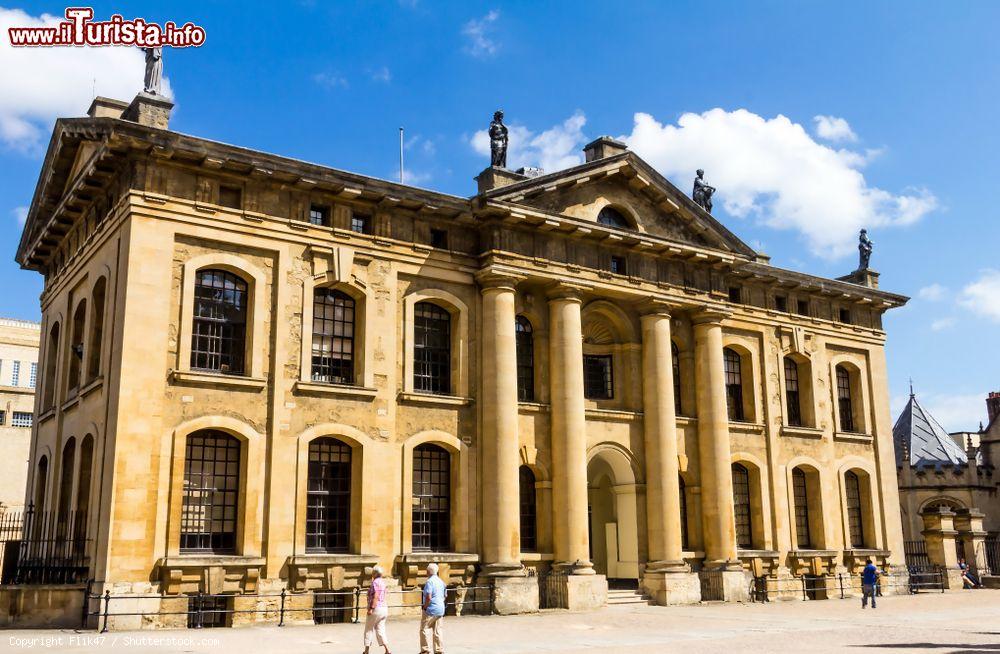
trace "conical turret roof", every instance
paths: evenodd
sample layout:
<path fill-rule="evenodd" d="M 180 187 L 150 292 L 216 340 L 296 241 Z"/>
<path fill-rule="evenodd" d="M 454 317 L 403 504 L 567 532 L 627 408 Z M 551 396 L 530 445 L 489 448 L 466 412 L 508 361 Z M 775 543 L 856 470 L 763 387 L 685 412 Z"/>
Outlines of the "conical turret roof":
<path fill-rule="evenodd" d="M 940 467 L 950 465 L 965 465 L 969 462 L 967 454 L 943 428 L 931 414 L 919 404 L 914 394 L 911 393 L 908 403 L 897 420 L 893 429 L 893 437 L 895 448 L 897 466 L 906 463 L 913 467 Z"/>

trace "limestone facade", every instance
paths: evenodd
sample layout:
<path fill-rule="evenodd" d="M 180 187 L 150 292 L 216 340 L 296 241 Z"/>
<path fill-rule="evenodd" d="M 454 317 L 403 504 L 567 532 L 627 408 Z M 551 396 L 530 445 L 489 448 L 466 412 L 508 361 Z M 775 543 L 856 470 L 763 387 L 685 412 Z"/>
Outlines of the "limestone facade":
<path fill-rule="evenodd" d="M 661 604 L 746 597 L 749 573 L 774 579 L 807 573 L 830 579 L 872 557 L 889 572 L 903 562 L 881 315 L 907 299 L 863 284 L 817 278 L 772 266 L 632 153 L 611 144 L 570 170 L 529 178 L 512 173 L 480 175 L 480 194 L 462 199 L 218 143 L 112 117 L 58 120 L 18 254 L 21 265 L 44 273 L 42 374 L 28 488 L 47 507 L 68 487 L 72 503 L 89 505 L 93 576 L 112 594 L 222 592 L 235 594 L 349 588 L 366 581 L 367 568 L 379 561 L 403 590 L 421 583 L 425 562 L 439 560 L 450 584 L 495 583 L 500 612 L 534 610 L 540 603 L 582 607 L 603 604 L 608 578 L 638 583 Z M 93 456 L 66 458 L 69 443 Z M 83 343 L 82 363 L 74 368 L 73 347 Z M 209 458 L 217 475 L 205 481 Z"/>
<path fill-rule="evenodd" d="M 36 382 L 40 327 L 39 323 L 28 321 L 0 318 L 0 510 L 17 510 L 23 508 L 34 411 L 34 398 Z"/>

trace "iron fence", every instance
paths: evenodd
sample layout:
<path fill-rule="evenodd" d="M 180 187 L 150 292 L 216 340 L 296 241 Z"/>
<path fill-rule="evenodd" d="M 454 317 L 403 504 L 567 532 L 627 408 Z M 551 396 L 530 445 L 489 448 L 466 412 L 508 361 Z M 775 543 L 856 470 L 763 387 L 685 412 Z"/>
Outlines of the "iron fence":
<path fill-rule="evenodd" d="M 557 574 L 550 571 L 539 575 L 538 579 L 539 585 L 539 607 L 543 609 L 565 608 L 568 603 L 568 589 L 563 575 Z"/>
<path fill-rule="evenodd" d="M 979 570 L 980 576 L 985 575 L 996 575 L 1000 574 L 1000 538 L 988 538 L 978 544 L 976 561 L 985 561 L 986 565 L 986 570 Z"/>
<path fill-rule="evenodd" d="M 102 634 L 107 633 L 111 619 L 123 617 L 156 617 L 185 616 L 186 626 L 194 629 L 231 626 L 235 615 L 271 614 L 276 618 L 278 626 L 284 626 L 286 619 L 293 620 L 305 615 L 310 616 L 315 624 L 363 621 L 366 610 L 367 587 L 358 587 L 350 590 L 312 592 L 313 606 L 295 607 L 293 601 L 306 593 L 291 593 L 284 589 L 280 593 L 239 595 L 200 593 L 174 596 L 164 595 L 132 595 L 112 596 L 109 590 L 102 595 L 87 592 L 84 604 L 83 623 L 85 627 L 90 618 L 95 618 Z M 445 603 L 446 615 L 462 615 L 477 611 L 493 614 L 495 591 L 493 584 L 472 586 L 454 586 L 448 588 Z M 135 605 L 136 600 L 186 601 L 184 610 L 115 610 L 115 606 Z M 409 597 L 419 596 L 420 588 L 406 590 L 389 590 L 386 595 L 401 597 L 398 603 L 387 603 L 388 609 L 420 609 L 420 601 L 404 601 Z M 253 608 L 236 608 L 237 597 Z"/>
<path fill-rule="evenodd" d="M 908 568 L 929 569 L 932 567 L 927 551 L 925 540 L 905 540 L 904 545 L 905 564 Z"/>
<path fill-rule="evenodd" d="M 802 600 L 812 600 L 837 597 L 844 598 L 863 594 L 861 575 L 838 574 L 834 577 L 807 575 L 778 578 L 770 578 L 765 576 L 753 577 L 748 591 L 752 602 L 768 602 L 776 598 L 785 598 L 801 596 Z M 895 577 L 882 576 L 876 584 L 876 596 L 882 596 L 883 589 L 905 588 L 908 593 L 912 594 L 926 590 L 938 590 L 942 592 L 946 589 L 945 571 L 937 568 L 926 570 L 910 570 L 908 580 L 904 582 Z"/>
<path fill-rule="evenodd" d="M 0 516 L 0 585 L 82 584 L 86 581 L 89 568 L 87 530 L 87 516 L 85 512 L 70 511 L 59 514 L 54 511 L 37 511 L 30 505 L 22 512 L 7 512 Z"/>

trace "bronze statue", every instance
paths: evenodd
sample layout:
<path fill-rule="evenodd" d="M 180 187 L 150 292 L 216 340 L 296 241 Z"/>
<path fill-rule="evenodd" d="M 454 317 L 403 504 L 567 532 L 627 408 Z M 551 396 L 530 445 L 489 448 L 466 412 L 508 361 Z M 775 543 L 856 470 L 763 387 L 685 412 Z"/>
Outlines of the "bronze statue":
<path fill-rule="evenodd" d="M 162 47 L 148 47 L 144 49 L 145 57 L 144 92 L 156 95 L 160 95 L 163 69 L 162 56 Z"/>
<path fill-rule="evenodd" d="M 696 178 L 694 182 L 692 197 L 694 202 L 711 214 L 713 205 L 712 201 L 712 197 L 716 189 L 705 183 L 703 177 L 705 172 L 701 169 L 696 170 Z"/>
<path fill-rule="evenodd" d="M 868 270 L 871 254 L 873 250 L 873 242 L 868 238 L 866 229 L 861 229 L 860 231 L 858 248 L 859 252 L 859 270 Z"/>
<path fill-rule="evenodd" d="M 506 168 L 507 164 L 508 132 L 507 126 L 503 124 L 503 111 L 499 110 L 495 112 L 489 129 L 489 133 L 491 149 L 491 166 Z"/>

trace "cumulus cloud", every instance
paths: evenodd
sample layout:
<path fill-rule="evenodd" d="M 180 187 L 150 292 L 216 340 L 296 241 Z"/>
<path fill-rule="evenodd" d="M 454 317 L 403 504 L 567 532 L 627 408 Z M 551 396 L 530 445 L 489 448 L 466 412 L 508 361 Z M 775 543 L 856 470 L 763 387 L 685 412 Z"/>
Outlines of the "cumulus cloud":
<path fill-rule="evenodd" d="M 937 332 L 952 328 L 956 323 L 956 319 L 951 317 L 945 317 L 932 321 L 930 327 L 932 331 Z"/>
<path fill-rule="evenodd" d="M 500 11 L 493 9 L 481 18 L 469 20 L 463 27 L 461 32 L 466 41 L 465 51 L 473 56 L 483 58 L 494 55 L 500 47 L 494 35 L 496 21 L 500 18 Z"/>
<path fill-rule="evenodd" d="M 699 114 L 684 113 L 675 124 L 663 124 L 647 113 L 635 113 L 632 133 L 622 137 L 634 151 L 687 190 L 696 169 L 706 169 L 706 181 L 719 189 L 715 202 L 731 215 L 742 218 L 750 217 L 773 229 L 799 231 L 812 253 L 830 260 L 854 253 L 859 228 L 878 229 L 913 224 L 938 206 L 935 196 L 926 189 L 910 189 L 898 194 L 869 185 L 860 170 L 871 155 L 832 148 L 815 141 L 802 126 L 781 115 L 768 119 L 745 110 L 728 111 L 718 108 Z"/>
<path fill-rule="evenodd" d="M 818 115 L 813 118 L 815 125 L 815 132 L 819 138 L 835 142 L 838 141 L 857 142 L 858 138 L 851 128 L 849 124 L 844 118 L 822 115 Z"/>
<path fill-rule="evenodd" d="M 948 289 L 939 283 L 934 283 L 918 290 L 918 297 L 925 300 L 932 301 L 939 301 L 945 298 Z"/>
<path fill-rule="evenodd" d="M 142 88 L 144 69 L 144 55 L 139 48 L 118 46 L 96 47 L 12 47 L 7 36 L 9 27 L 35 27 L 50 26 L 64 19 L 48 14 L 33 16 L 20 9 L 0 8 L 0 102 L 0 142 L 7 147 L 29 151 L 39 147 L 48 134 L 52 122 L 56 117 L 79 116 L 84 114 L 95 94 L 130 101 Z M 169 81 L 164 79 L 163 92 L 172 97 Z M 165 59 L 168 69 L 170 54 L 166 53 Z"/>
<path fill-rule="evenodd" d="M 988 269 L 981 272 L 980 277 L 963 288 L 958 301 L 964 307 L 995 322 L 1000 322 L 1000 270 Z"/>
<path fill-rule="evenodd" d="M 553 172 L 582 163 L 583 159 L 581 148 L 587 142 L 582 130 L 586 122 L 586 117 L 580 110 L 561 123 L 539 133 L 537 133 L 520 124 L 509 124 L 509 147 L 507 159 L 509 168 L 516 169 L 524 166 L 541 168 L 547 172 Z M 490 157 L 490 142 L 488 130 L 477 131 L 471 138 L 470 142 L 475 151 L 482 155 Z"/>

